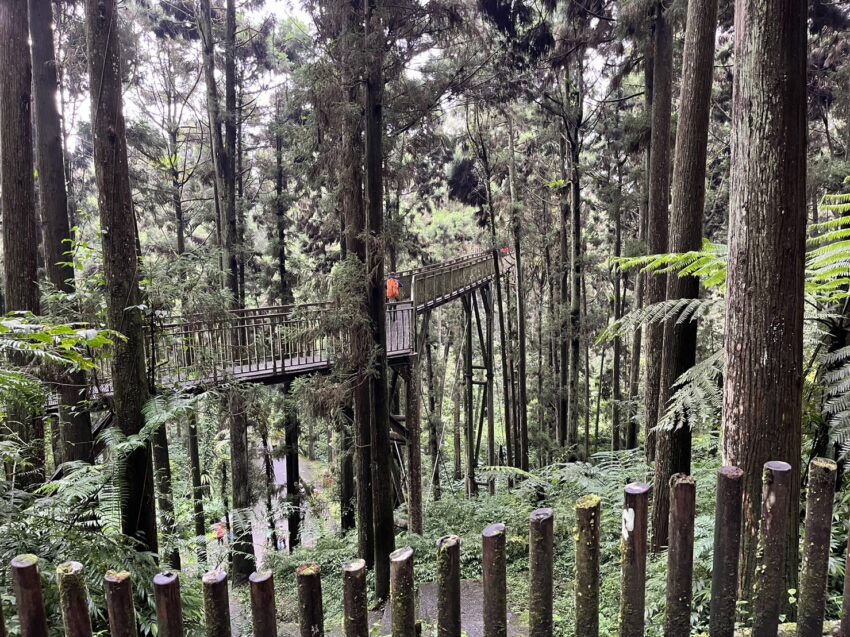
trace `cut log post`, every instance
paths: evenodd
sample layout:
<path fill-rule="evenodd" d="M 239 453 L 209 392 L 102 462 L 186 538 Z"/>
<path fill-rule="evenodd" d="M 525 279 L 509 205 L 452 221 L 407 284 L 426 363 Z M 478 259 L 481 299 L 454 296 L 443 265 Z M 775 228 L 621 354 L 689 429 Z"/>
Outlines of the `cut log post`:
<path fill-rule="evenodd" d="M 15 598 L 20 627 L 20 633 L 22 637 L 47 637 L 48 631 L 43 596 L 38 567 L 38 557 L 30 554 L 23 554 L 12 559 L 11 566 Z"/>
<path fill-rule="evenodd" d="M 88 595 L 84 577 L 83 565 L 78 562 L 69 561 L 57 566 L 57 580 L 65 637 L 92 637 L 92 627 L 89 612 Z"/>
<path fill-rule="evenodd" d="M 482 533 L 483 555 L 483 570 L 482 581 L 484 597 L 483 602 L 483 637 L 507 637 L 506 535 L 505 530 L 505 525 L 501 523 L 494 523 L 486 527 Z"/>
<path fill-rule="evenodd" d="M 633 483 L 626 486 L 624 492 L 624 505 L 622 521 L 623 556 L 622 561 L 622 581 L 620 611 L 620 637 L 643 637 L 644 631 L 647 542 L 648 498 L 649 484 Z"/>
<path fill-rule="evenodd" d="M 710 608 L 710 637 L 734 637 L 738 570 L 742 520 L 742 480 L 744 473 L 740 468 L 732 466 L 724 466 L 717 472 L 717 501 L 715 515 L 714 546 Z"/>
<path fill-rule="evenodd" d="M 227 575 L 222 569 L 208 572 L 202 577 L 206 630 L 207 637 L 231 637 L 230 607 Z"/>
<path fill-rule="evenodd" d="M 344 598 L 344 637 L 368 637 L 369 633 L 367 599 L 366 564 L 364 559 L 357 559 L 344 563 L 343 568 Z"/>
<path fill-rule="evenodd" d="M 299 601 L 299 624 L 301 637 L 324 637 L 324 624 L 320 566 L 315 563 L 307 563 L 299 566 L 296 571 Z"/>
<path fill-rule="evenodd" d="M 798 637 L 822 637 L 826 598 L 826 590 L 829 565 L 833 505 L 837 473 L 837 464 L 831 460 L 816 457 L 810 464 L 808 480 L 807 506 L 805 524 L 805 541 L 803 551 L 803 562 L 800 580 L 800 596 L 798 604 Z"/>
<path fill-rule="evenodd" d="M 413 548 L 405 547 L 397 550 L 390 554 L 391 568 L 391 594 L 392 616 L 392 637 L 416 637 L 414 571 L 414 559 Z"/>
<path fill-rule="evenodd" d="M 762 500 L 754 583 L 752 599 L 753 637 L 776 637 L 781 606 L 786 597 L 782 573 L 784 573 L 792 471 L 791 465 L 780 461 L 771 461 L 764 464 Z"/>
<path fill-rule="evenodd" d="M 692 477 L 685 474 L 674 474 L 670 480 L 670 503 L 668 533 L 668 560 L 666 598 L 665 637 L 688 637 L 691 633 L 691 612 L 693 569 L 694 529 L 696 486 Z"/>
<path fill-rule="evenodd" d="M 460 539 L 452 534 L 439 539 L 437 543 L 437 577 L 438 599 L 438 612 L 437 633 L 438 637 L 461 637 L 461 602 L 460 579 Z"/>
<path fill-rule="evenodd" d="M 551 507 L 534 510 L 530 516 L 529 541 L 530 596 L 529 603 L 529 637 L 551 637 L 553 630 L 553 550 L 554 516 Z"/>
<path fill-rule="evenodd" d="M 575 506 L 576 512 L 576 578 L 575 587 L 576 609 L 576 634 L 585 637 L 599 637 L 600 545 L 601 515 L 601 501 L 598 496 L 588 495 L 578 500 Z"/>
<path fill-rule="evenodd" d="M 275 600 L 274 579 L 271 571 L 253 572 L 249 577 L 253 633 L 254 637 L 277 637 L 276 605 Z"/>
<path fill-rule="evenodd" d="M 158 629 L 158 637 L 182 637 L 184 633 L 184 627 L 178 574 L 169 572 L 156 574 L 153 581 L 156 603 L 156 609 Z"/>
<path fill-rule="evenodd" d="M 125 571 L 118 572 L 109 570 L 105 575 L 104 580 L 110 632 L 111 637 L 137 637 L 136 619 L 133 598 L 132 580 L 129 573 Z"/>

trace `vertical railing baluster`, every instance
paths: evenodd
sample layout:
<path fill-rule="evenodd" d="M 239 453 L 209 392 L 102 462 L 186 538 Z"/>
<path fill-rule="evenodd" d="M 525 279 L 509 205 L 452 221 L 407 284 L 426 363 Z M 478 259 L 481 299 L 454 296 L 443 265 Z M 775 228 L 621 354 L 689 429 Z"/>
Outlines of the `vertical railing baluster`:
<path fill-rule="evenodd" d="M 206 637 L 231 637 L 230 603 L 228 589 L 227 574 L 221 570 L 216 570 L 205 573 L 202 579 L 206 628 Z"/>
<path fill-rule="evenodd" d="M 367 599 L 366 564 L 364 559 L 355 559 L 343 564 L 344 604 L 344 637 L 368 637 L 369 633 Z"/>
<path fill-rule="evenodd" d="M 576 634 L 585 637 L 598 637 L 599 630 L 600 544 L 601 516 L 601 501 L 598 496 L 590 495 L 578 500 L 575 506 L 576 514 L 576 576 L 575 587 L 576 609 Z"/>
<path fill-rule="evenodd" d="M 254 637 L 277 637 L 277 626 L 274 581 L 272 571 L 253 572 L 249 577 L 253 633 Z"/>
<path fill-rule="evenodd" d="M 802 571 L 800 578 L 800 594 L 798 606 L 797 637 L 821 637 L 823 633 L 823 625 L 830 552 L 832 515 L 837 472 L 837 464 L 831 460 L 823 458 L 816 458 L 811 461 L 809 468 Z"/>
<path fill-rule="evenodd" d="M 691 620 L 695 503 L 696 486 L 692 477 L 684 474 L 674 474 L 670 481 L 670 496 L 668 554 L 665 629 L 665 637 L 686 637 L 690 636 Z"/>
<path fill-rule="evenodd" d="M 156 610 L 158 630 L 158 637 L 184 637 L 184 628 L 179 579 L 177 574 L 169 572 L 158 573 L 154 578 L 153 582 L 156 604 Z"/>
<path fill-rule="evenodd" d="M 65 637 L 92 637 L 92 627 L 88 609 L 89 605 L 88 594 L 83 572 L 83 565 L 78 562 L 69 561 L 59 565 L 56 570 L 61 610 Z"/>
<path fill-rule="evenodd" d="M 461 633 L 460 547 L 460 539 L 454 535 L 441 537 L 437 544 L 437 577 L 438 599 L 438 614 L 437 633 L 438 637 L 460 637 Z"/>
<path fill-rule="evenodd" d="M 621 600 L 620 609 L 620 637 L 643 637 L 644 631 L 648 506 L 649 484 L 633 483 L 625 487 L 622 525 L 623 547 Z"/>
<path fill-rule="evenodd" d="M 551 637 L 553 630 L 553 598 L 554 516 L 552 508 L 540 508 L 531 513 L 529 529 L 529 565 L 530 575 L 529 624 L 529 637 Z"/>
<path fill-rule="evenodd" d="M 135 611 L 133 603 L 133 591 L 131 578 L 128 572 L 107 571 L 104 578 L 109 626 L 111 637 L 137 637 L 137 632 Z"/>
<path fill-rule="evenodd" d="M 392 621 L 392 637 L 415 637 L 416 627 L 415 611 L 416 607 L 414 580 L 414 557 L 413 548 L 405 547 L 397 550 L 390 554 L 391 570 L 391 599 Z"/>
<path fill-rule="evenodd" d="M 324 624 L 321 579 L 321 573 L 319 565 L 314 563 L 300 565 L 296 570 L 299 601 L 299 607 L 300 637 L 324 637 Z"/>
<path fill-rule="evenodd" d="M 752 637 L 774 637 L 777 633 L 781 606 L 786 597 L 784 583 L 785 553 L 789 515 L 789 501 L 793 471 L 789 464 L 781 461 L 771 461 L 764 464 L 762 503 L 758 545 L 759 549 L 756 555 L 755 575 L 752 598 L 752 612 L 753 622 Z"/>
<path fill-rule="evenodd" d="M 38 567 L 38 559 L 35 555 L 23 554 L 12 559 L 11 564 L 12 575 L 16 606 L 20 625 L 20 632 L 22 637 L 47 637 L 48 631 L 43 596 Z"/>
<path fill-rule="evenodd" d="M 483 616 L 483 637 L 507 637 L 507 604 L 506 597 L 507 593 L 506 576 L 506 546 L 505 525 L 501 523 L 494 523 L 486 527 L 482 533 L 482 555 Z"/>

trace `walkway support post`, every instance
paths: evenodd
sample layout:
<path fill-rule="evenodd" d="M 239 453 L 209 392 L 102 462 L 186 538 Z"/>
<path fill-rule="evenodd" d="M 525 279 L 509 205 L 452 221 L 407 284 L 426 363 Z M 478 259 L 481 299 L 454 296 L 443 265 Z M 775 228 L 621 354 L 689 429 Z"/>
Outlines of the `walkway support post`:
<path fill-rule="evenodd" d="M 286 484 L 286 495 L 289 508 L 287 517 L 289 534 L 288 547 L 291 552 L 300 545 L 301 507 L 301 502 L 299 456 L 299 433 L 300 425 L 294 406 L 287 404 L 284 408 L 284 417 Z M 285 399 L 289 403 L 291 388 L 290 382 L 286 382 L 283 388 Z"/>
<path fill-rule="evenodd" d="M 92 637 L 92 627 L 88 607 L 88 595 L 84 577 L 83 567 L 82 563 L 70 561 L 57 566 L 57 579 L 65 637 Z"/>
<path fill-rule="evenodd" d="M 315 563 L 307 563 L 299 566 L 296 570 L 296 574 L 299 602 L 299 621 L 301 637 L 324 637 L 324 624 L 320 566 Z"/>
<path fill-rule="evenodd" d="M 132 581 L 128 572 L 118 572 L 109 570 L 105 575 L 104 582 L 110 633 L 111 637 L 136 637 L 137 633 L 135 611 L 133 603 L 133 596 Z"/>
<path fill-rule="evenodd" d="M 785 552 L 788 528 L 790 492 L 793 473 L 791 465 L 780 461 L 770 461 L 765 464 L 762 477 L 763 491 L 762 495 L 761 518 L 759 526 L 758 545 L 760 549 L 757 553 L 752 601 L 752 614 L 753 622 L 752 637 L 776 637 L 781 607 L 785 595 L 783 574 L 785 565 Z"/>
<path fill-rule="evenodd" d="M 343 564 L 344 604 L 344 637 L 368 637 L 369 633 L 367 599 L 366 566 L 365 559 L 356 559 Z"/>
<path fill-rule="evenodd" d="M 437 637 L 461 637 L 461 601 L 460 578 L 460 539 L 454 535 L 448 535 L 439 539 L 437 543 L 437 578 L 438 600 L 438 614 Z"/>
<path fill-rule="evenodd" d="M 495 523 L 486 527 L 482 534 L 483 553 L 482 562 L 482 581 L 484 594 L 483 607 L 483 623 L 484 637 L 507 637 L 506 536 L 505 524 Z"/>
<path fill-rule="evenodd" d="M 395 551 L 390 555 L 391 577 L 392 637 L 415 637 L 416 630 L 415 609 L 415 596 L 413 562 L 413 548 L 405 547 Z"/>
<path fill-rule="evenodd" d="M 837 473 L 837 464 L 831 460 L 823 458 L 814 458 L 810 464 L 808 482 L 807 507 L 805 522 L 805 539 L 803 551 L 803 563 L 800 581 L 800 596 L 798 604 L 797 633 L 798 637 L 822 637 L 826 597 L 826 591 L 829 563 L 833 504 Z"/>
<path fill-rule="evenodd" d="M 670 480 L 670 501 L 668 535 L 668 558 L 665 625 L 664 637 L 689 637 L 691 625 L 691 611 L 693 568 L 694 528 L 696 487 L 693 477 L 683 474 L 674 474 Z"/>
<path fill-rule="evenodd" d="M 253 633 L 259 637 L 277 637 L 277 625 L 274 580 L 272 571 L 253 572 L 249 577 Z"/>
<path fill-rule="evenodd" d="M 530 588 L 529 611 L 529 637 L 551 637 L 553 630 L 553 559 L 554 516 L 552 508 L 542 508 L 531 512 L 529 531 L 529 554 Z"/>
<path fill-rule="evenodd" d="M 622 526 L 623 547 L 621 600 L 620 607 L 620 637 L 643 637 L 644 629 L 647 540 L 648 503 L 649 484 L 633 483 L 625 486 Z"/>
<path fill-rule="evenodd" d="M 29 553 L 15 557 L 11 562 L 12 577 L 16 604 L 19 619 L 21 635 L 25 637 L 47 637 L 48 631 L 42 590 L 38 567 L 38 557 Z"/>
<path fill-rule="evenodd" d="M 576 634 L 585 637 L 598 637 L 599 633 L 600 546 L 601 518 L 601 499 L 593 494 L 578 499 L 575 506 L 576 514 L 576 579 L 575 586 L 576 608 Z"/>
<path fill-rule="evenodd" d="M 734 637 L 737 583 L 742 517 L 742 484 L 743 472 L 740 468 L 732 466 L 724 466 L 717 472 L 717 500 L 715 516 L 714 543 L 710 611 L 710 633 L 712 637 Z"/>
<path fill-rule="evenodd" d="M 495 439 L 494 386 L 494 313 L 492 288 L 488 285 L 482 288 L 481 295 L 484 302 L 486 333 L 486 340 L 483 344 L 485 351 L 487 410 L 488 452 L 488 464 L 493 467 L 497 464 Z M 491 477 L 488 482 L 489 495 L 495 495 L 496 489 L 496 483 L 495 478 Z"/>
<path fill-rule="evenodd" d="M 465 407 L 466 457 L 466 491 L 468 496 L 477 495 L 477 484 L 475 474 L 475 466 L 476 462 L 475 451 L 473 374 L 473 360 L 472 311 L 472 305 L 475 301 L 475 296 L 473 291 L 469 296 L 462 297 L 465 322 L 464 349 Z"/>
<path fill-rule="evenodd" d="M 184 626 L 180 592 L 180 587 L 178 575 L 170 572 L 156 574 L 153 581 L 156 603 L 156 609 L 158 632 L 158 637 L 184 637 Z"/>

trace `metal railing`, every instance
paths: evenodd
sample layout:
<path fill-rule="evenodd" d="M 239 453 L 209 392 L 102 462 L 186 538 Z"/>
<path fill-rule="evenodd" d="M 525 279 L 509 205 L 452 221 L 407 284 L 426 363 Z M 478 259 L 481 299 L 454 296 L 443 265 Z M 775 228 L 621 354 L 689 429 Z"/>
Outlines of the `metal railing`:
<path fill-rule="evenodd" d="M 145 328 L 145 355 L 149 377 L 159 388 L 213 385 L 230 379 L 245 380 L 272 380 L 277 377 L 327 369 L 348 347 L 348 329 L 334 321 L 334 303 L 325 302 L 243 309 L 225 312 L 213 316 L 197 314 L 159 318 Z M 408 356 L 415 351 L 416 313 L 443 304 L 492 279 L 495 271 L 492 252 L 487 251 L 398 274 L 402 284 L 400 300 L 386 305 L 386 347 L 388 358 Z M 99 365 L 92 379 L 96 393 L 111 393 L 109 362 Z M 502 254 L 503 268 L 509 268 L 510 264 Z"/>

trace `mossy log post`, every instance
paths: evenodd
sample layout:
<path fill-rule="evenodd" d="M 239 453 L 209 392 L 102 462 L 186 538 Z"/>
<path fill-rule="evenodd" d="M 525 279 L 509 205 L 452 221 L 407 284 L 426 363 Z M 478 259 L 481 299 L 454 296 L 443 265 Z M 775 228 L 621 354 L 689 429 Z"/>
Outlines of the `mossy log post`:
<path fill-rule="evenodd" d="M 132 581 L 129 573 L 125 571 L 110 571 L 105 574 L 104 582 L 110 633 L 111 637 L 137 637 L 137 632 L 135 612 L 133 602 L 133 594 Z"/>
<path fill-rule="evenodd" d="M 48 631 L 43 596 L 38 567 L 38 558 L 30 553 L 15 557 L 11 562 L 11 566 L 16 607 L 20 625 L 20 634 L 24 637 L 47 637 Z"/>
<path fill-rule="evenodd" d="M 277 628 L 274 579 L 271 571 L 253 572 L 249 577 L 252 618 L 253 634 L 258 637 L 277 637 Z"/>
<path fill-rule="evenodd" d="M 647 541 L 648 499 L 649 485 L 642 483 L 631 483 L 624 488 L 624 505 L 622 523 L 622 579 L 620 613 L 620 637 L 643 637 L 644 631 Z"/>
<path fill-rule="evenodd" d="M 482 534 L 483 555 L 482 559 L 483 607 L 483 637 L 507 637 L 506 536 L 504 523 L 494 523 L 486 527 Z"/>
<path fill-rule="evenodd" d="M 460 539 L 452 534 L 439 539 L 437 543 L 437 573 L 438 607 L 437 637 L 461 637 L 461 602 L 460 579 Z"/>
<path fill-rule="evenodd" d="M 576 578 L 575 587 L 576 609 L 576 634 L 585 637 L 599 637 L 600 545 L 601 513 L 601 499 L 594 495 L 588 495 L 578 500 L 575 506 L 576 512 Z"/>
<path fill-rule="evenodd" d="M 391 574 L 391 582 L 392 637 L 415 637 L 416 629 L 416 621 L 415 616 L 416 610 L 414 580 L 414 553 L 412 548 L 405 547 L 393 551 L 390 556 Z"/>
<path fill-rule="evenodd" d="M 367 598 L 366 562 L 362 559 L 354 559 L 343 564 L 344 604 L 344 637 L 368 637 L 369 633 Z"/>
<path fill-rule="evenodd" d="M 158 630 L 158 637 L 182 637 L 184 633 L 184 627 L 178 575 L 170 572 L 158 573 L 154 578 L 153 583 L 156 602 L 156 610 Z"/>
<path fill-rule="evenodd" d="M 689 637 L 691 625 L 691 612 L 693 569 L 694 529 L 696 491 L 695 481 L 690 475 L 676 474 L 670 478 L 670 501 L 668 535 L 668 561 L 666 594 L 665 637 Z"/>
<path fill-rule="evenodd" d="M 770 461 L 765 463 L 762 476 L 763 486 L 754 582 L 752 597 L 752 612 L 753 624 L 752 637 L 776 637 L 779 623 L 779 615 L 783 601 L 786 597 L 783 578 L 789 515 L 789 501 L 793 472 L 790 464 L 780 461 Z"/>
<path fill-rule="evenodd" d="M 208 572 L 202 577 L 206 632 L 207 637 L 230 637 L 231 633 L 230 608 L 227 575 L 222 569 Z"/>
<path fill-rule="evenodd" d="M 320 566 L 314 562 L 300 565 L 296 570 L 296 574 L 299 602 L 299 624 L 301 637 L 324 637 L 324 623 Z"/>
<path fill-rule="evenodd" d="M 92 627 L 88 607 L 88 596 L 82 564 L 78 562 L 70 561 L 59 565 L 56 572 L 65 637 L 92 637 Z"/>
<path fill-rule="evenodd" d="M 800 580 L 800 596 L 798 606 L 798 637 L 822 637 L 829 563 L 833 505 L 837 473 L 837 464 L 831 460 L 816 457 L 810 464 L 805 525 L 805 541 L 803 551 L 803 562 Z"/>
<path fill-rule="evenodd" d="M 712 575 L 710 609 L 710 636 L 715 637 L 733 637 L 735 629 L 735 612 L 737 596 L 737 584 L 742 518 L 742 480 L 744 473 L 740 468 L 732 466 L 723 466 L 717 473 L 716 503 L 714 537 L 714 549 Z"/>
<path fill-rule="evenodd" d="M 529 622 L 529 637 L 551 637 L 553 630 L 553 564 L 554 516 L 552 508 L 542 508 L 531 512 L 529 531 L 529 565 L 530 575 Z"/>

